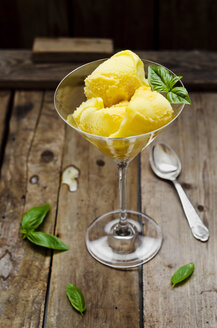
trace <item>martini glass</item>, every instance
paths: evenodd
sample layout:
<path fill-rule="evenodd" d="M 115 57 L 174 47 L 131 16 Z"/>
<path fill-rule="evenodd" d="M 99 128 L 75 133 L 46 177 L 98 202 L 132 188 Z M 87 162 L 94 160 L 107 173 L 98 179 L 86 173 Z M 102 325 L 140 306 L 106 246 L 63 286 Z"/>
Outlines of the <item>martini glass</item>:
<path fill-rule="evenodd" d="M 138 266 L 148 261 L 155 256 L 160 249 L 162 242 L 162 236 L 161 229 L 153 219 L 143 213 L 127 209 L 127 200 L 126 187 L 127 169 L 129 162 L 154 140 L 159 133 L 176 119 L 183 109 L 184 105 L 173 105 L 174 115 L 171 121 L 162 127 L 154 131 L 140 135 L 121 138 L 116 138 L 104 137 L 87 133 L 79 129 L 75 121 L 70 124 L 67 121 L 67 116 L 73 112 L 85 99 L 84 90 L 84 81 L 87 76 L 94 71 L 96 67 L 102 63 L 105 59 L 88 63 L 76 69 L 65 76 L 58 86 L 55 92 L 54 99 L 55 108 L 62 119 L 82 136 L 95 146 L 102 152 L 114 160 L 117 164 L 119 172 L 119 181 L 120 209 L 106 213 L 100 216 L 93 221 L 87 229 L 86 236 L 86 245 L 89 252 L 96 260 L 108 266 L 122 269 L 126 269 Z M 157 64 L 143 59 L 145 72 L 147 77 L 148 65 Z M 182 82 L 178 83 L 182 86 Z"/>

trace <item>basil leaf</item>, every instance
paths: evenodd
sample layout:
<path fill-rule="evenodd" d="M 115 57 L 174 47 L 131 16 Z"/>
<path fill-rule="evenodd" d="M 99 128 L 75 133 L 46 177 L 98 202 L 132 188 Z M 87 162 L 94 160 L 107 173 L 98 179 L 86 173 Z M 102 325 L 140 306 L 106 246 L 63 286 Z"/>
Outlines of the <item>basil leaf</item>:
<path fill-rule="evenodd" d="M 23 216 L 21 222 L 21 226 L 22 228 L 20 232 L 26 234 L 28 234 L 29 231 L 34 230 L 42 223 L 45 217 L 50 209 L 50 205 L 49 204 L 45 204 L 45 205 L 37 207 L 34 207 L 27 211 Z"/>
<path fill-rule="evenodd" d="M 181 104 L 179 103 L 187 104 L 191 104 L 191 101 L 187 91 L 184 87 L 175 87 L 167 94 L 167 98 L 171 103 L 176 104 Z"/>
<path fill-rule="evenodd" d="M 30 231 L 27 235 L 28 240 L 37 245 L 51 249 L 57 250 L 64 251 L 69 249 L 68 246 L 63 243 L 60 239 L 55 236 L 38 231 L 37 232 L 33 231 Z"/>
<path fill-rule="evenodd" d="M 194 263 L 189 263 L 179 268 L 173 275 L 171 279 L 172 287 L 174 287 L 174 286 L 188 278 L 193 272 L 194 270 Z"/>
<path fill-rule="evenodd" d="M 72 284 L 68 283 L 66 287 L 66 293 L 71 304 L 77 311 L 79 311 L 82 316 L 83 316 L 83 312 L 87 309 L 86 308 L 84 297 L 82 293 L 78 287 Z"/>
<path fill-rule="evenodd" d="M 148 81 L 151 86 L 152 86 L 153 90 L 155 90 L 159 92 L 169 92 L 170 90 L 170 81 L 172 80 L 172 76 L 168 70 L 167 70 L 162 66 L 154 65 L 150 65 L 148 68 Z"/>
<path fill-rule="evenodd" d="M 191 101 L 187 91 L 184 87 L 177 87 L 173 88 L 176 83 L 183 77 L 181 76 L 173 76 L 167 69 L 162 66 L 158 65 L 150 65 L 148 68 L 148 81 L 154 91 L 155 90 L 161 92 L 167 93 L 167 99 L 170 103 L 177 104 L 191 104 Z"/>
<path fill-rule="evenodd" d="M 177 76 L 173 77 L 169 84 L 170 88 L 170 91 L 176 83 L 180 80 L 181 80 L 182 76 Z"/>

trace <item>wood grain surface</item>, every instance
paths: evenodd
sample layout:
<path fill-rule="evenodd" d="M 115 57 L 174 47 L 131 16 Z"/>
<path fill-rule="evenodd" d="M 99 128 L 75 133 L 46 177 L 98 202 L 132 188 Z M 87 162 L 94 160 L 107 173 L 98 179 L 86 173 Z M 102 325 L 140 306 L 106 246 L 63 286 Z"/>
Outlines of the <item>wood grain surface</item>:
<path fill-rule="evenodd" d="M 171 146 L 178 154 L 182 163 L 182 172 L 179 180 L 203 221 L 210 229 L 210 239 L 206 244 L 195 239 L 192 235 L 177 195 L 171 183 L 160 180 L 152 173 L 148 163 L 148 150 L 142 154 L 142 210 L 157 220 L 163 230 L 164 242 L 159 254 L 151 261 L 143 266 L 144 323 L 145 328 L 157 327 L 162 328 L 197 328 L 217 328 L 217 316 L 216 279 L 217 263 L 216 259 L 217 235 L 216 225 L 217 173 L 216 163 L 217 159 L 216 145 L 217 131 L 216 127 L 217 115 L 216 106 L 217 94 L 208 93 L 203 94 L 197 93 L 191 94 L 192 102 L 191 108 L 187 106 L 176 122 L 159 136 L 156 142 L 164 142 Z M 171 288 L 170 279 L 173 273 L 181 266 L 190 262 L 195 262 L 195 271 L 190 279 L 184 284 L 176 288 Z"/>
<path fill-rule="evenodd" d="M 12 327 L 41 327 L 44 314 L 44 306 L 50 262 L 50 252 L 39 247 L 35 247 L 25 240 L 19 232 L 22 215 L 31 207 L 41 205 L 48 202 L 52 205 L 52 209 L 44 224 L 40 228 L 46 232 L 53 233 L 54 229 L 59 183 L 59 179 L 64 136 L 64 126 L 55 114 L 53 106 L 53 93 L 31 92 L 20 91 L 15 94 L 14 102 L 7 145 L 2 170 L 2 177 L 0 187 L 1 202 L 0 209 L 0 290 L 0 318 L 1 326 L 5 328 Z"/>
<path fill-rule="evenodd" d="M 15 51 L 11 50 L 0 50 L 0 88 L 7 88 L 44 89 L 55 88 L 63 77 L 77 67 L 81 65 L 81 63 L 32 63 L 32 53 L 28 50 L 19 50 Z M 160 63 L 173 71 L 178 75 L 182 75 L 184 84 L 189 90 L 198 91 L 212 90 L 217 91 L 217 53 L 213 52 L 206 52 L 192 51 L 188 52 L 184 51 L 163 51 L 159 52 L 155 51 L 136 51 L 141 58 L 146 59 Z"/>
<path fill-rule="evenodd" d="M 76 166 L 80 172 L 77 192 L 69 192 L 67 185 L 61 185 L 59 200 L 56 233 L 70 246 L 70 250 L 53 259 L 47 320 L 47 328 L 69 328 L 69 321 L 73 327 L 109 327 L 116 328 L 120 327 L 131 328 L 133 322 L 133 327 L 139 328 L 139 293 L 138 270 L 128 271 L 115 270 L 99 263 L 90 256 L 85 245 L 85 235 L 88 225 L 98 216 L 104 213 L 118 208 L 118 177 L 116 165 L 96 149 L 79 135 L 74 133 L 71 128 L 67 127 L 66 139 L 63 162 L 63 169 L 70 165 Z M 67 283 L 72 283 L 78 286 L 84 294 L 87 308 L 85 315 L 81 317 L 71 306 L 64 291 Z M 129 166 L 129 207 L 137 210 L 137 159 Z"/>

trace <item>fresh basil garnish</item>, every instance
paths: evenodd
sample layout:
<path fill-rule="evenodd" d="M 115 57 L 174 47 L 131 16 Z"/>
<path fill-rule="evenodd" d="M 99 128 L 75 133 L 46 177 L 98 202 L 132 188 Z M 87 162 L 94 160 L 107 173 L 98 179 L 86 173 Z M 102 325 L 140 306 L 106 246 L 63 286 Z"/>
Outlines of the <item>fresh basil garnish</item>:
<path fill-rule="evenodd" d="M 167 98 L 171 103 L 176 104 L 184 103 L 185 104 L 190 104 L 191 102 L 190 98 L 186 89 L 182 87 L 175 87 L 167 94 Z"/>
<path fill-rule="evenodd" d="M 191 104 L 191 101 L 187 91 L 184 87 L 174 87 L 176 83 L 180 80 L 181 80 L 182 76 L 176 76 L 174 77 L 165 67 L 158 65 L 150 65 L 148 68 L 148 81 L 151 86 L 153 90 L 155 90 L 159 92 L 167 93 L 167 98 L 170 103 L 177 104 Z"/>
<path fill-rule="evenodd" d="M 66 293 L 69 300 L 72 306 L 83 316 L 83 314 L 86 309 L 86 307 L 84 297 L 82 293 L 78 287 L 72 284 L 68 283 L 66 287 Z"/>
<path fill-rule="evenodd" d="M 179 283 L 183 281 L 189 277 L 190 277 L 194 270 L 194 263 L 189 263 L 179 268 L 173 275 L 171 279 L 172 287 L 174 287 Z"/>
<path fill-rule="evenodd" d="M 35 244 L 39 246 L 45 247 L 51 249 L 62 251 L 68 250 L 69 249 L 68 246 L 63 243 L 60 239 L 55 236 L 38 231 L 30 231 L 27 235 L 28 240 Z"/>
<path fill-rule="evenodd" d="M 176 83 L 182 79 L 182 76 L 176 76 L 172 78 L 169 83 L 169 90 L 171 90 Z"/>
<path fill-rule="evenodd" d="M 169 82 L 170 82 L 172 78 L 169 72 L 162 66 L 154 65 L 150 65 L 148 68 L 148 80 L 149 84 L 153 87 L 153 89 L 159 92 L 168 92 L 169 90 Z"/>
<path fill-rule="evenodd" d="M 45 204 L 45 205 L 37 207 L 34 207 L 27 211 L 23 216 L 21 222 L 21 228 L 22 226 L 21 233 L 25 234 L 24 235 L 24 238 L 28 233 L 28 232 L 36 229 L 43 221 L 45 217 L 50 209 L 50 205 L 49 204 Z"/>
<path fill-rule="evenodd" d="M 37 245 L 51 249 L 57 250 L 64 251 L 69 249 L 68 246 L 63 243 L 60 239 L 55 236 L 38 231 L 35 231 L 43 221 L 47 214 L 50 209 L 50 204 L 46 204 L 38 207 L 34 207 L 26 212 L 23 216 L 21 222 L 21 228 L 20 232 L 23 234 L 23 238 L 26 238 L 33 243 Z"/>

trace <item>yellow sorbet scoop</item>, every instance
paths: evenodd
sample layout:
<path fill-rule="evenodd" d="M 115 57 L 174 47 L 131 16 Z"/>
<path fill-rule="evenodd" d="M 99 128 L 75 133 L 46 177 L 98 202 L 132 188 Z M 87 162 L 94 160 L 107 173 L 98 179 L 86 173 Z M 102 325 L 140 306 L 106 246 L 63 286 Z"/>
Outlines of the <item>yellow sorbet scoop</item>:
<path fill-rule="evenodd" d="M 100 98 L 92 98 L 83 103 L 78 107 L 74 113 L 69 115 L 67 120 L 70 124 L 74 117 L 74 119 L 80 129 L 88 133 L 94 134 L 96 135 L 108 137 L 119 129 L 125 113 L 126 107 L 128 103 L 127 101 L 120 102 L 120 103 L 109 108 L 104 108 L 103 104 L 103 100 Z"/>
<path fill-rule="evenodd" d="M 124 100 L 130 100 L 136 89 L 143 85 L 147 83 L 145 79 L 144 66 L 142 61 L 136 54 L 129 50 L 125 50 L 117 53 L 107 60 L 101 64 L 85 79 L 85 94 L 88 99 L 95 97 L 101 97 L 104 103 L 104 107 L 109 107 L 120 102 Z"/>
<path fill-rule="evenodd" d="M 141 87 L 136 90 L 127 107 L 125 113 L 123 120 L 118 131 L 110 135 L 110 137 L 125 137 L 148 133 L 157 129 L 163 126 L 169 122 L 172 118 L 173 110 L 168 100 L 164 96 L 159 93 L 155 91 L 151 91 L 151 88 Z"/>

